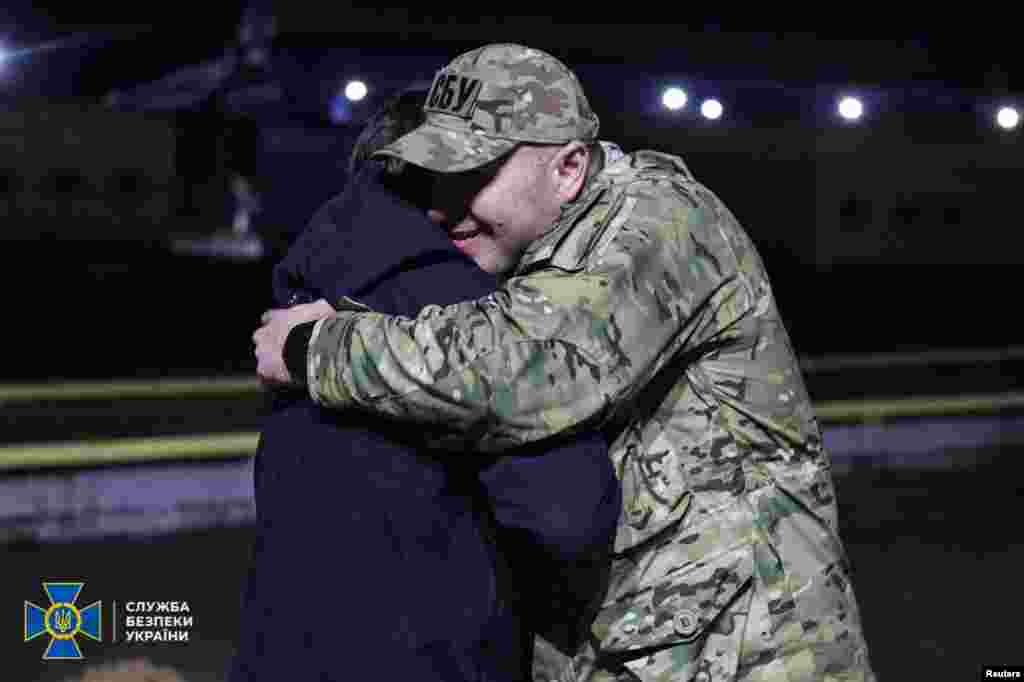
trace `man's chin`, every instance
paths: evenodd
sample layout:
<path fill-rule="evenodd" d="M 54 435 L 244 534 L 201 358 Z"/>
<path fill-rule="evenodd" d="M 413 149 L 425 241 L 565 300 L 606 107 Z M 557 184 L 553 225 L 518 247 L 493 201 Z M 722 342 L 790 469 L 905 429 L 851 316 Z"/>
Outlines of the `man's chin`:
<path fill-rule="evenodd" d="M 477 237 L 472 239 L 463 241 L 452 241 L 457 249 L 472 260 L 478 268 L 490 274 L 498 274 L 500 269 L 500 265 L 491 249 L 488 249 L 481 238 Z"/>

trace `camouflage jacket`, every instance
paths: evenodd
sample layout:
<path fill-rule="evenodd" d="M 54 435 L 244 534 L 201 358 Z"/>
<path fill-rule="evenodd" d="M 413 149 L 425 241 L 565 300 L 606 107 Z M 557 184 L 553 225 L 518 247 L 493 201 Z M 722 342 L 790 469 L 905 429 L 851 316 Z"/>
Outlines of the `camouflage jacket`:
<path fill-rule="evenodd" d="M 492 452 L 576 429 L 601 428 L 609 435 L 611 456 L 624 491 L 610 584 L 585 646 L 547 667 L 560 679 L 726 680 L 815 679 L 846 672 L 844 679 L 872 679 L 837 524 L 829 464 L 805 386 L 763 265 L 749 237 L 720 199 L 696 180 L 678 157 L 639 151 L 608 165 L 530 248 L 502 288 L 486 298 L 445 307 L 429 306 L 413 320 L 349 310 L 316 324 L 310 347 L 307 379 L 314 400 L 331 407 L 358 406 L 405 421 L 444 427 L 464 439 L 464 452 Z"/>

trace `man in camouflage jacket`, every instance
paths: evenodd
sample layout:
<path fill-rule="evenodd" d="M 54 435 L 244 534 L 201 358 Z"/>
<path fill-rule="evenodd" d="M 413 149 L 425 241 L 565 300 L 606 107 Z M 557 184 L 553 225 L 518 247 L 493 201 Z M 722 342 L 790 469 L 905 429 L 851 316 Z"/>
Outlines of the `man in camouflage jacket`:
<path fill-rule="evenodd" d="M 503 288 L 486 298 L 443 307 L 429 306 L 413 319 L 380 315 L 347 301 L 334 302 L 339 311 L 309 308 L 269 312 L 255 337 L 263 380 L 306 382 L 313 398 L 324 406 L 361 409 L 430 427 L 442 446 L 462 442 L 464 452 L 492 453 L 557 434 L 596 428 L 609 435 L 611 457 L 624 489 L 610 581 L 585 641 L 573 652 L 543 647 L 544 666 L 562 680 L 754 681 L 873 680 L 847 559 L 840 538 L 829 461 L 805 386 L 763 265 L 748 235 L 721 200 L 694 178 L 680 158 L 643 150 L 603 164 L 596 143 L 598 123 L 574 74 L 550 55 L 520 45 L 487 45 L 459 57 L 439 73 L 425 107 L 428 122 L 384 151 L 441 174 L 436 196 L 443 205 L 452 182 L 470 186 L 463 214 L 433 211 L 458 245 L 484 268 L 505 274 Z M 544 200 L 556 201 L 553 219 L 528 239 L 504 239 L 519 216 L 542 216 Z M 515 180 L 529 162 L 554 189 Z M 556 153 L 525 161 L 537 149 Z"/>

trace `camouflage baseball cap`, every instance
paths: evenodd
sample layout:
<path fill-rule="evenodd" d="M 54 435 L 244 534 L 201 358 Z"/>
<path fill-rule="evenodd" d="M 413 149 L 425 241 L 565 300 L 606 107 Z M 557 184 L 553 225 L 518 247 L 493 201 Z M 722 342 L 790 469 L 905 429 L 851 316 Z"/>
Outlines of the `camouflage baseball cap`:
<path fill-rule="evenodd" d="M 545 52 L 515 44 L 491 44 L 459 56 L 437 74 L 423 108 L 427 118 L 423 125 L 373 154 L 397 157 L 433 171 L 448 173 L 471 170 L 501 157 L 520 143 L 563 144 L 576 140 L 590 142 L 596 139 L 599 127 L 598 117 L 592 111 L 576 76 L 561 62 Z"/>

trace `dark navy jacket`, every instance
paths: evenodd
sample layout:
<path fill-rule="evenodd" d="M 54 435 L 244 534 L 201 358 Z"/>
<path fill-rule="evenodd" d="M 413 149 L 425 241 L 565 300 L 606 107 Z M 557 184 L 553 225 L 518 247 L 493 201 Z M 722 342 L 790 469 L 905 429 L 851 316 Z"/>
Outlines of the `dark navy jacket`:
<path fill-rule="evenodd" d="M 616 527 L 622 497 L 602 439 L 596 435 L 559 445 L 547 444 L 491 460 L 472 454 L 445 457 L 418 448 L 406 427 L 355 413 L 326 412 L 301 393 L 278 395 L 261 434 L 254 479 L 258 521 L 251 566 L 242 606 L 242 626 L 230 681 L 252 680 L 405 679 L 442 682 L 528 680 L 533 628 L 556 617 L 575 623 L 564 611 L 580 612 L 603 578 L 600 569 Z M 480 297 L 496 289 L 495 278 L 477 269 L 412 203 L 398 197 L 381 167 L 371 162 L 336 199 L 327 202 L 273 273 L 276 305 L 347 295 L 381 312 L 413 316 L 426 304 L 447 304 Z"/>

